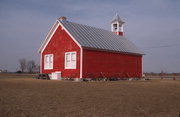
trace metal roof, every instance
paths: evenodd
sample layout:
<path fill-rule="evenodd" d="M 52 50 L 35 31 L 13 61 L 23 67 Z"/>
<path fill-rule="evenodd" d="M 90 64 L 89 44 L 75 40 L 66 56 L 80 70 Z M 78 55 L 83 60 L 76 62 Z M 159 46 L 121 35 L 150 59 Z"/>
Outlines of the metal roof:
<path fill-rule="evenodd" d="M 117 13 L 113 19 L 112 19 L 111 23 L 115 22 L 119 22 L 123 24 L 124 23 L 126 22 L 122 21 L 122 20 Z"/>
<path fill-rule="evenodd" d="M 75 23 L 64 20 L 59 20 L 59 21 L 64 27 L 78 43 L 84 48 L 86 48 L 98 50 L 111 51 L 115 52 L 128 53 L 142 55 L 145 54 L 137 48 L 133 43 L 124 37 L 120 36 L 117 35 L 110 31 L 89 26 Z"/>

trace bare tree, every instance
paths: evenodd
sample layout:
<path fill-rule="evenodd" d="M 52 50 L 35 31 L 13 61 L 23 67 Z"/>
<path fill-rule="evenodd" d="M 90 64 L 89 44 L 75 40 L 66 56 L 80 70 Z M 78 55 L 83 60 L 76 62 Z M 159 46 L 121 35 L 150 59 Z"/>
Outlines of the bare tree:
<path fill-rule="evenodd" d="M 21 71 L 24 72 L 26 68 L 26 59 L 24 58 L 19 60 L 19 65 L 21 66 L 19 66 Z"/>
<path fill-rule="evenodd" d="M 27 62 L 27 69 L 29 73 L 31 73 L 35 72 L 37 66 L 34 60 L 31 60 Z"/>
<path fill-rule="evenodd" d="M 38 73 L 40 73 L 40 65 L 36 64 L 36 68 L 35 72 Z"/>

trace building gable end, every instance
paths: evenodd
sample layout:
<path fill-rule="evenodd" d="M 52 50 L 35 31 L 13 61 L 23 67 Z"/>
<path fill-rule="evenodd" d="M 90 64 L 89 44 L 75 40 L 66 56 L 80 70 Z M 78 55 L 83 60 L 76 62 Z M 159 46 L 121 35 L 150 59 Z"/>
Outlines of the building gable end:
<path fill-rule="evenodd" d="M 57 20 L 54 24 L 53 26 L 47 35 L 40 48 L 38 51 L 40 53 L 42 53 L 50 41 L 52 37 L 56 31 L 59 26 L 61 26 L 71 38 L 81 49 L 82 47 L 81 46 L 69 32 L 66 28 L 65 30 L 65 27 Z"/>
<path fill-rule="evenodd" d="M 45 49 L 48 44 L 52 38 L 52 37 L 55 33 L 58 27 L 61 26 L 64 31 L 65 29 L 65 31 L 71 38 L 80 48 L 81 49 L 80 58 L 80 78 L 82 78 L 82 59 L 83 61 L 82 54 L 83 56 L 82 52 L 82 50 L 83 52 L 82 47 L 76 40 L 69 32 L 63 25 L 60 21 L 56 20 L 56 21 L 51 29 L 47 35 L 40 48 L 38 51 L 38 52 L 42 54 Z M 40 68 L 41 70 L 42 72 L 42 68 Z M 41 54 L 41 59 L 42 57 L 42 56 Z"/>

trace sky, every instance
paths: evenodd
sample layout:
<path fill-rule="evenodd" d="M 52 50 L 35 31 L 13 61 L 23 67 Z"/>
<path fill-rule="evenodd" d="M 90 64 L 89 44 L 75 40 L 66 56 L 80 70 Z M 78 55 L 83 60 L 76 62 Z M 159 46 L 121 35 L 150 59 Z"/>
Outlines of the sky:
<path fill-rule="evenodd" d="M 57 18 L 61 16 L 66 16 L 68 20 L 74 22 L 108 30 L 110 30 L 110 22 L 117 12 L 123 21 L 125 21 L 124 28 L 124 32 L 125 36 L 141 49 L 146 55 L 143 56 L 143 71 L 146 72 L 180 72 L 180 4 L 180 0 L 0 0 L 0 69 L 6 69 L 13 72 L 19 70 L 19 59 L 24 58 L 28 60 L 35 60 L 39 65 L 40 58 L 40 54 L 37 52 L 41 45 L 47 34 Z"/>

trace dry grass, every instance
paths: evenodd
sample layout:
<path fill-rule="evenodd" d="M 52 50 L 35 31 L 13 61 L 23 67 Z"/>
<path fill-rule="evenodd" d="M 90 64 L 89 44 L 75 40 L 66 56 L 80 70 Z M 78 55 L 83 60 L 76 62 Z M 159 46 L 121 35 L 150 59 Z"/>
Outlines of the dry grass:
<path fill-rule="evenodd" d="M 0 78 L 0 116 L 3 117 L 62 117 L 179 117 L 180 111 L 180 81 L 164 80 L 137 81 L 127 81 L 105 82 L 74 82 L 39 80 L 34 79 L 30 78 L 16 78 L 5 78 L 7 75 L 3 75 L 4 78 Z"/>

